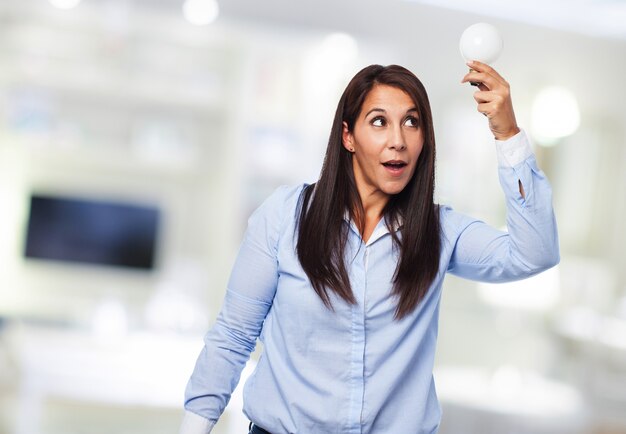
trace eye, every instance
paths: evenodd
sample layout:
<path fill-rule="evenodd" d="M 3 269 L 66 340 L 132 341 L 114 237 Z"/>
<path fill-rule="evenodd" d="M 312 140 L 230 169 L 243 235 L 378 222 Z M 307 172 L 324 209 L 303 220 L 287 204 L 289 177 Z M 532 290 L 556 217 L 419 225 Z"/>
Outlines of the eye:
<path fill-rule="evenodd" d="M 377 116 L 370 121 L 371 125 L 378 127 L 382 127 L 386 125 L 386 121 L 383 117 L 379 116 Z"/>
<path fill-rule="evenodd" d="M 406 127 L 407 126 L 416 128 L 419 127 L 419 122 L 417 118 L 413 116 L 410 116 L 406 118 L 404 123 Z"/>

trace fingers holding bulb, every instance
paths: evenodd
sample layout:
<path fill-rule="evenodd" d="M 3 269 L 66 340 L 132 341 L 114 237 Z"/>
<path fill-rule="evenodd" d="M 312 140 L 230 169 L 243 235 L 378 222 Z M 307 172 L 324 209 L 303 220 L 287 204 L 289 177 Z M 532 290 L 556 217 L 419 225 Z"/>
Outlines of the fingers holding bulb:
<path fill-rule="evenodd" d="M 497 94 L 487 90 L 480 90 L 475 92 L 473 96 L 477 104 L 477 111 L 488 117 L 493 113 L 497 113 L 498 108 L 501 101 Z"/>
<path fill-rule="evenodd" d="M 519 129 L 516 123 L 515 116 L 511 99 L 509 83 L 496 71 L 491 67 L 480 62 L 469 62 L 467 64 L 473 69 L 463 77 L 462 82 L 478 82 L 478 91 L 474 92 L 473 96 L 477 104 L 477 110 L 489 119 L 489 126 L 496 139 L 503 140 L 512 136 L 518 133 Z"/>
<path fill-rule="evenodd" d="M 472 69 L 478 72 L 483 72 L 494 76 L 500 79 L 500 80 L 504 80 L 502 76 L 492 67 L 485 63 L 481 62 L 477 60 L 469 60 L 466 64 Z"/>
<path fill-rule="evenodd" d="M 466 82 L 477 83 L 480 90 L 493 89 L 500 86 L 508 87 L 508 83 L 504 79 L 497 71 L 488 65 L 477 61 L 471 61 L 466 63 L 470 68 L 470 70 L 463 78 L 461 82 L 464 83 Z M 482 82 L 483 86 L 480 86 Z"/>
<path fill-rule="evenodd" d="M 477 110 L 489 119 L 489 126 L 496 139 L 504 140 L 520 132 L 516 122 L 511 99 L 509 83 L 488 64 L 496 60 L 502 49 L 503 45 L 501 36 L 495 27 L 486 23 L 477 23 L 467 28 L 461 36 L 459 47 L 462 55 L 471 69 L 462 79 L 462 83 L 469 82 L 477 86 L 479 90 L 474 93 L 474 98 L 477 103 Z"/>

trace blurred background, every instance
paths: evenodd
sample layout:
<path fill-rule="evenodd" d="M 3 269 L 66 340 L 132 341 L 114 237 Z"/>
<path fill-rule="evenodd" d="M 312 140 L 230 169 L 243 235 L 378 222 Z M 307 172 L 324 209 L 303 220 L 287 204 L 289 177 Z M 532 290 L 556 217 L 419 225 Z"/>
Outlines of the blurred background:
<path fill-rule="evenodd" d="M 516 284 L 484 285 L 449 277 L 444 288 L 435 376 L 444 413 L 441 433 L 569 433 L 626 434 L 626 148 L 626 2 L 622 0 L 535 1 L 321 0 L 306 3 L 283 0 L 0 0 L 0 434 L 174 433 L 182 417 L 183 391 L 206 331 L 218 313 L 230 270 L 249 215 L 278 185 L 314 181 L 319 173 L 332 118 L 340 93 L 357 70 L 371 63 L 400 64 L 414 71 L 429 91 L 438 143 L 437 200 L 502 228 L 505 210 L 498 182 L 493 144 L 485 120 L 476 110 L 471 86 L 459 84 L 467 69 L 457 47 L 463 29 L 479 21 L 494 24 L 503 35 L 504 51 L 494 65 L 510 83 L 519 124 L 532 136 L 539 163 L 552 182 L 562 250 L 561 265 L 541 275 Z M 247 432 L 238 391 L 214 432 L 220 434 Z M 255 353 L 243 377 L 254 367 Z"/>

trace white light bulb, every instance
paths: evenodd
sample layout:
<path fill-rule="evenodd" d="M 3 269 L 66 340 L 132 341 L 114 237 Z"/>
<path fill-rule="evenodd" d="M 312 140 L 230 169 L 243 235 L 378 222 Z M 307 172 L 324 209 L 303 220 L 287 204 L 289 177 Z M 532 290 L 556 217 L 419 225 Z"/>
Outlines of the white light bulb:
<path fill-rule="evenodd" d="M 476 23 L 466 29 L 461 36 L 459 45 L 461 54 L 466 61 L 475 60 L 488 64 L 496 60 L 502 51 L 503 43 L 502 39 L 497 29 L 492 25 L 485 23 Z"/>

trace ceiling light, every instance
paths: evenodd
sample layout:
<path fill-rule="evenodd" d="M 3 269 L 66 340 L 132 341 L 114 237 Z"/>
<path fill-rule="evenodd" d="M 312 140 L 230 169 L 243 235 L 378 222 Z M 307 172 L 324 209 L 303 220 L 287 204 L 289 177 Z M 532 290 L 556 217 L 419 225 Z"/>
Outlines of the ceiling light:
<path fill-rule="evenodd" d="M 215 21 L 219 14 L 219 6 L 216 0 L 186 0 L 183 5 L 183 12 L 185 19 L 192 24 L 200 26 L 209 24 Z"/>
<path fill-rule="evenodd" d="M 50 3 L 55 7 L 61 9 L 71 9 L 75 7 L 79 4 L 81 0 L 49 0 Z"/>
<path fill-rule="evenodd" d="M 543 89 L 538 93 L 533 102 L 531 112 L 531 130 L 533 135 L 540 144 L 548 146 L 556 144 L 559 140 L 572 134 L 577 130 L 580 123 L 580 115 L 578 103 L 573 93 L 567 89 L 557 86 L 551 86 Z"/>

